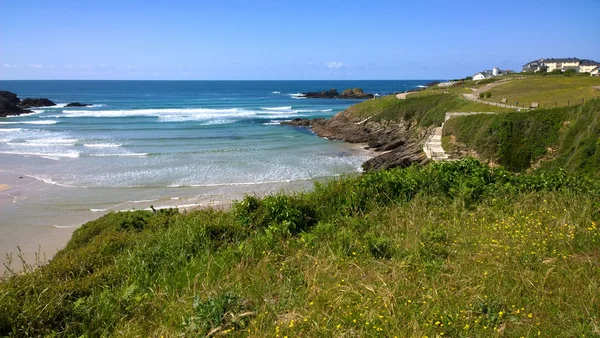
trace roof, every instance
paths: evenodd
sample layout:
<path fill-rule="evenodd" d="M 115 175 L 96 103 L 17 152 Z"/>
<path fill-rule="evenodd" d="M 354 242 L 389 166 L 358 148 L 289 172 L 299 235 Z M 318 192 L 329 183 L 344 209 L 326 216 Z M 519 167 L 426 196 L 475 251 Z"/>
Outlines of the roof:
<path fill-rule="evenodd" d="M 541 61 L 545 63 L 554 63 L 573 62 L 580 62 L 583 60 L 576 58 L 550 58 L 546 59 L 542 59 L 538 60 Z"/>
<path fill-rule="evenodd" d="M 600 65 L 600 63 L 592 60 L 586 59 L 582 59 L 580 65 L 583 66 L 587 66 Z"/>
<path fill-rule="evenodd" d="M 536 64 L 541 62 L 542 59 L 537 59 L 539 60 L 536 60 L 526 63 L 525 66 L 532 64 Z"/>

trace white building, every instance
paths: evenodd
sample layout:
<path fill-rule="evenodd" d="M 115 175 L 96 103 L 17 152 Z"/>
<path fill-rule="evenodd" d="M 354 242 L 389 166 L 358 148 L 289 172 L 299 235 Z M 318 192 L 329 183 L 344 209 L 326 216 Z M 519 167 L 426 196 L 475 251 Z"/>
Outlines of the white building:
<path fill-rule="evenodd" d="M 541 71 L 546 72 L 551 72 L 557 70 L 564 72 L 571 69 L 579 73 L 590 72 L 596 67 L 600 65 L 598 62 L 586 59 L 570 58 L 548 58 L 546 59 L 542 59 L 531 61 L 523 66 L 523 72 L 537 72 Z"/>
<path fill-rule="evenodd" d="M 473 75 L 473 80 L 481 80 L 489 78 L 493 76 L 493 71 L 489 70 L 485 70 L 485 71 L 480 72 Z"/>

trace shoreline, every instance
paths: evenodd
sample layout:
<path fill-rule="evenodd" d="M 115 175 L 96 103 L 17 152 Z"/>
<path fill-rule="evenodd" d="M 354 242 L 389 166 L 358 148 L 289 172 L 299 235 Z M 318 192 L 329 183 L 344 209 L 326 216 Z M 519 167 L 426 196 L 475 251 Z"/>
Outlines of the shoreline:
<path fill-rule="evenodd" d="M 6 254 L 12 254 L 13 258 L 11 269 L 22 271 L 21 263 L 17 256 L 19 246 L 27 263 L 37 265 L 47 264 L 59 250 L 63 249 L 71 238 L 74 231 L 89 221 L 95 220 L 111 212 L 125 212 L 135 210 L 151 210 L 152 205 L 155 209 L 178 208 L 182 214 L 209 208 L 228 212 L 235 200 L 241 200 L 247 194 L 261 197 L 279 192 L 294 193 L 312 189 L 316 181 L 327 181 L 335 179 L 344 174 L 281 182 L 265 182 L 246 184 L 217 184 L 209 186 L 151 187 L 104 187 L 86 188 L 66 186 L 21 173 L 4 171 L 0 173 L 0 225 L 0 237 L 5 239 L 0 245 L 0 277 L 8 270 L 4 266 Z M 363 144 L 340 143 L 339 156 L 359 156 L 368 159 L 375 155 L 373 151 L 365 149 Z M 350 175 L 362 173 L 358 169 Z"/>
<path fill-rule="evenodd" d="M 423 131 L 416 137 L 412 136 L 410 124 L 401 122 L 389 123 L 389 120 L 385 123 L 370 121 L 370 117 L 364 120 L 358 120 L 350 115 L 346 110 L 328 119 L 319 118 L 313 119 L 295 119 L 281 124 L 299 128 L 308 128 L 315 135 L 325 139 L 342 141 L 347 144 L 355 145 L 369 152 L 372 156 L 361 165 L 363 172 L 409 166 L 415 163 L 424 164 L 428 162 L 427 155 L 421 150 L 429 131 Z"/>

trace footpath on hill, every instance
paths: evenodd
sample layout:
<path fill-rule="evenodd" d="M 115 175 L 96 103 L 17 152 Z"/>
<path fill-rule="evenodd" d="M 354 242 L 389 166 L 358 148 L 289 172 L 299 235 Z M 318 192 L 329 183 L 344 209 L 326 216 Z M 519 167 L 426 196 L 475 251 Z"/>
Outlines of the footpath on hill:
<path fill-rule="evenodd" d="M 425 142 L 423 146 L 423 150 L 429 160 L 437 161 L 450 160 L 449 156 L 442 147 L 442 142 L 441 140 L 443 133 L 444 122 L 441 126 L 433 129 L 431 133 Z M 496 114 L 496 112 L 449 112 L 445 114 L 445 122 L 452 118 L 460 116 L 466 116 L 482 114 Z"/>

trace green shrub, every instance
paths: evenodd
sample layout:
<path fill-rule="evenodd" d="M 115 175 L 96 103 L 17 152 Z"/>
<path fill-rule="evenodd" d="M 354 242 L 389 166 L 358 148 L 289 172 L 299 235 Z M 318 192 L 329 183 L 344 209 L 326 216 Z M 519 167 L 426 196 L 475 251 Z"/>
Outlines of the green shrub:
<path fill-rule="evenodd" d="M 485 95 L 486 98 L 491 98 L 492 97 L 492 93 L 490 92 L 486 92 Z"/>

